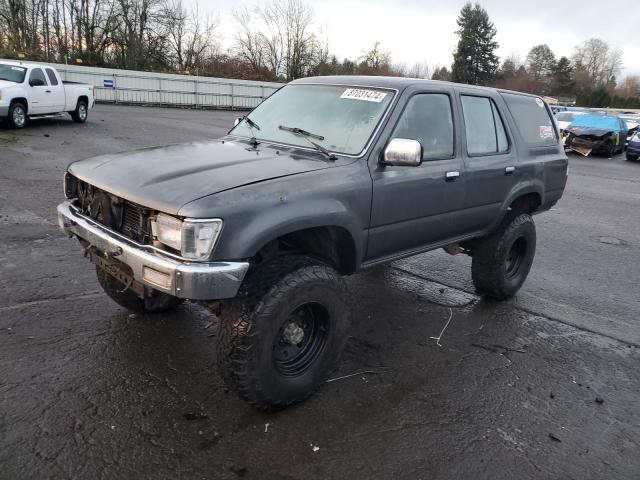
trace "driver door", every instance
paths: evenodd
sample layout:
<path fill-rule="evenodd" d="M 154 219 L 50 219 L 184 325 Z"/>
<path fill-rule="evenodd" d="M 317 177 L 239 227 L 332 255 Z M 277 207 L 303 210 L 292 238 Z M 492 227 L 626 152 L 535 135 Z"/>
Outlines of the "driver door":
<path fill-rule="evenodd" d="M 29 115 L 50 113 L 50 109 L 54 106 L 52 104 L 51 91 L 44 73 L 41 68 L 35 68 L 30 71 L 28 82 L 29 86 Z M 42 85 L 31 85 L 35 81 L 39 81 L 43 82 Z"/>
<path fill-rule="evenodd" d="M 381 164 L 377 157 L 371 159 L 370 167 L 373 183 L 372 209 L 367 252 L 367 260 L 373 262 L 421 252 L 436 244 L 440 244 L 460 234 L 460 223 L 455 220 L 463 204 L 465 182 L 462 162 L 456 143 L 455 126 L 457 117 L 453 90 L 446 86 L 427 91 L 418 91 L 411 93 L 403 110 L 397 118 L 389 136 L 381 136 L 389 141 L 398 138 L 417 140 L 422 145 L 422 164 L 418 166 L 393 166 Z"/>

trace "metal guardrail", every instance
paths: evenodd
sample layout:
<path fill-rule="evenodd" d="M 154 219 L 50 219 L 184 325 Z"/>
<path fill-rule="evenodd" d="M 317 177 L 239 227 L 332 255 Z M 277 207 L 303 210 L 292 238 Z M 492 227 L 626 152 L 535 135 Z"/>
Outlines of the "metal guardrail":
<path fill-rule="evenodd" d="M 97 102 L 142 105 L 154 105 L 209 109 L 252 109 L 283 85 L 277 83 L 172 74 L 155 73 L 61 64 L 41 63 L 53 66 L 59 71 L 63 80 L 87 83 L 95 87 Z"/>

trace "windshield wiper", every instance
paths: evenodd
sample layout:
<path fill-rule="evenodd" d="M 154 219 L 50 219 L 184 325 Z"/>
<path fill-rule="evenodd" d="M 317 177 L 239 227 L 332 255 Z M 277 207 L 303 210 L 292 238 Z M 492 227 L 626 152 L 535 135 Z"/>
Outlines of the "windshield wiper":
<path fill-rule="evenodd" d="M 323 146 L 312 141 L 310 138 L 314 138 L 322 141 L 325 137 L 307 131 L 296 127 L 291 127 L 280 125 L 278 128 L 281 130 L 289 132 L 295 135 L 303 138 L 313 146 L 314 148 L 327 156 L 329 160 L 335 160 L 338 158 Z"/>
<path fill-rule="evenodd" d="M 249 125 L 257 130 L 261 130 L 261 129 L 258 124 L 251 119 L 247 116 L 246 115 L 241 118 Z"/>
<path fill-rule="evenodd" d="M 251 131 L 252 137 L 250 140 L 251 145 L 255 148 L 256 148 L 259 143 L 256 138 L 255 134 L 254 129 L 259 131 L 260 129 L 259 125 L 247 116 L 246 115 L 240 118 L 242 119 L 240 120 L 246 122 L 249 127 L 250 131 Z"/>

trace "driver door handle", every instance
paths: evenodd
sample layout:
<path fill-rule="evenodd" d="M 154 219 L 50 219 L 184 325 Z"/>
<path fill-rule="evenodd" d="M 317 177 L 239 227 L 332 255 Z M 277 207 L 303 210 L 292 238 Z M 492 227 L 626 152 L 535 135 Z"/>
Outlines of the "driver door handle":
<path fill-rule="evenodd" d="M 450 172 L 446 172 L 445 177 L 446 181 L 449 182 L 455 181 L 459 178 L 460 174 L 460 172 L 458 171 L 448 171 Z"/>
<path fill-rule="evenodd" d="M 512 175 L 514 173 L 515 169 L 515 167 L 513 166 L 509 166 L 505 168 L 505 175 Z"/>

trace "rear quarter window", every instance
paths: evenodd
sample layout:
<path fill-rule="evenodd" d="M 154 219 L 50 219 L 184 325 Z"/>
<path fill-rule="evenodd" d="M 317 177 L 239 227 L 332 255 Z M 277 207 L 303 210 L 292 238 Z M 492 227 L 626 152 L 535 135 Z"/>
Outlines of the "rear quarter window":
<path fill-rule="evenodd" d="M 544 103 L 540 98 L 525 95 L 501 93 L 514 119 L 519 132 L 525 141 L 530 146 L 547 146 L 556 145 L 558 141 L 556 129 L 552 117 Z"/>

